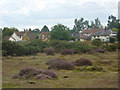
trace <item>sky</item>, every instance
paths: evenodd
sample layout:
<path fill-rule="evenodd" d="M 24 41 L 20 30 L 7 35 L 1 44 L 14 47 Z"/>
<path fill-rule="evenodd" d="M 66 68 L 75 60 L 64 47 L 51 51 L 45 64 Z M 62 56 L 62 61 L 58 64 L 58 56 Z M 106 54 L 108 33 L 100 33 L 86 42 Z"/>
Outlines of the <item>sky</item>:
<path fill-rule="evenodd" d="M 27 28 L 35 29 L 36 28 L 43 29 L 41 28 L 45 25 L 47 25 L 49 29 L 58 23 L 63 24 L 67 26 L 71 29 L 73 28 L 74 24 L 74 19 L 80 19 L 82 16 L 85 20 L 89 20 L 90 21 L 96 19 L 94 18 L 99 18 L 104 26 L 107 24 L 108 16 L 111 15 L 118 17 L 118 4 L 119 0 L 0 0 L 0 28 L 7 27 L 15 27 L 19 29 L 21 31 Z"/>

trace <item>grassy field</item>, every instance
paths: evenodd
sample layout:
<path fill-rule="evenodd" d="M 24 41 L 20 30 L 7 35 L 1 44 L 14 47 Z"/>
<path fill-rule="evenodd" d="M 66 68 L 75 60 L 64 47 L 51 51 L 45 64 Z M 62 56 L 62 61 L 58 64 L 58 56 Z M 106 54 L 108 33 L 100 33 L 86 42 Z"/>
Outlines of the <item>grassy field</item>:
<path fill-rule="evenodd" d="M 32 56 L 8 57 L 3 57 L 2 68 L 2 80 L 3 78 L 2 83 L 3 88 L 41 88 L 118 88 L 118 72 L 116 69 L 118 65 L 118 52 L 105 52 L 107 53 L 99 54 L 101 53 L 95 54 L 80 54 L 68 55 L 64 56 L 60 54 L 56 54 L 52 56 L 48 56 L 42 53 Z M 20 69 L 27 67 L 34 67 L 37 69 L 42 69 L 47 70 L 48 66 L 45 64 L 47 60 L 51 59 L 54 58 L 60 58 L 69 61 L 74 61 L 77 59 L 81 58 L 85 58 L 90 59 L 93 63 L 94 65 L 101 66 L 103 67 L 104 71 L 83 71 L 65 70 L 54 70 L 58 76 L 58 79 L 42 80 L 35 80 L 27 79 L 29 80 L 17 79 L 12 79 L 12 76 L 18 73 L 19 73 Z M 36 83 L 34 84 L 29 84 L 28 81 L 33 81 Z M 66 74 L 69 78 L 63 78 Z"/>

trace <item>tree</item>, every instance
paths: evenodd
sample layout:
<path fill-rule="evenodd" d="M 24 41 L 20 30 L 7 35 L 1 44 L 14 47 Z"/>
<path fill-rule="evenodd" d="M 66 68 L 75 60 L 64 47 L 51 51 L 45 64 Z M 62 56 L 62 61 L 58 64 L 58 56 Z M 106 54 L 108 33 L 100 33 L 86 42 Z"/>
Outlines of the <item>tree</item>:
<path fill-rule="evenodd" d="M 82 18 L 78 20 L 76 18 L 74 21 L 75 25 L 74 25 L 73 29 L 75 33 L 78 33 L 84 29 L 85 29 L 86 26 L 84 26 L 88 24 L 87 20 L 86 22 L 84 22 L 84 18 Z"/>
<path fill-rule="evenodd" d="M 18 29 L 13 27 L 13 28 L 4 27 L 2 31 L 2 37 L 4 38 L 6 36 L 11 36 L 13 33 L 14 32 L 18 31 Z"/>
<path fill-rule="evenodd" d="M 41 31 L 42 32 L 49 32 L 49 30 L 47 26 L 45 24 Z"/>
<path fill-rule="evenodd" d="M 108 17 L 108 21 L 107 28 L 110 29 L 114 28 L 118 28 L 119 19 L 118 19 L 114 16 L 112 15 Z"/>
<path fill-rule="evenodd" d="M 51 34 L 51 35 L 50 39 L 53 40 L 70 40 L 71 38 L 70 31 L 68 27 L 61 24 L 60 24 L 53 26 L 50 34 Z"/>
<path fill-rule="evenodd" d="M 91 24 L 90 28 L 101 28 L 102 24 L 101 26 L 101 22 L 99 18 L 97 18 L 93 21 L 91 21 Z"/>
<path fill-rule="evenodd" d="M 101 22 L 99 18 L 96 18 L 93 22 L 92 20 L 90 25 L 88 20 L 84 20 L 84 18 L 82 18 L 78 20 L 76 19 L 74 20 L 75 26 L 74 24 L 73 31 L 71 32 L 76 33 L 78 33 L 83 30 L 85 29 L 94 28 L 103 28 L 101 24 Z"/>

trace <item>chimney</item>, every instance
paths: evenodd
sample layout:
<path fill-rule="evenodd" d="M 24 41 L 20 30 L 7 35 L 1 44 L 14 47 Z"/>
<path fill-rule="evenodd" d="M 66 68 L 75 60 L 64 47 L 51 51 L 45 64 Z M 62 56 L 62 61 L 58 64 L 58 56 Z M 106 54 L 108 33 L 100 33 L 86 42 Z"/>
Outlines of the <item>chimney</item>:
<path fill-rule="evenodd" d="M 107 28 L 106 25 L 104 29 L 106 32 Z"/>

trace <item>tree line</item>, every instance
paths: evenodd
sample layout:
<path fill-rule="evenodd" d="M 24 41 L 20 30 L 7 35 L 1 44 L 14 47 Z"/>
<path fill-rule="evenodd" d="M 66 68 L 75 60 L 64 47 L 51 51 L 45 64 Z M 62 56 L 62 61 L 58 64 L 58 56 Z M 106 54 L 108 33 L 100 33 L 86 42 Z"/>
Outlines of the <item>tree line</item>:
<path fill-rule="evenodd" d="M 93 21 L 89 21 L 84 19 L 85 18 L 81 18 L 79 19 L 75 19 L 74 21 L 74 25 L 72 30 L 66 26 L 61 24 L 58 24 L 52 27 L 50 32 L 51 36 L 50 38 L 53 40 L 55 39 L 56 40 L 71 40 L 71 34 L 74 33 L 79 33 L 79 32 L 84 30 L 85 29 L 90 29 L 95 28 L 99 29 L 97 28 L 103 29 L 103 24 L 102 26 L 101 22 L 99 18 L 97 18 Z M 119 22 L 119 21 L 115 16 L 111 15 L 108 17 L 107 29 L 109 30 L 110 29 L 114 31 L 118 32 Z M 2 31 L 2 35 L 4 39 L 5 36 L 11 36 L 13 32 L 18 31 L 20 31 L 16 28 L 12 28 L 4 27 Z M 47 26 L 45 25 L 41 30 L 38 28 L 31 30 L 33 29 L 29 28 L 28 31 L 32 33 L 37 33 L 39 34 L 44 31 L 44 32 L 48 32 L 49 30 Z"/>

